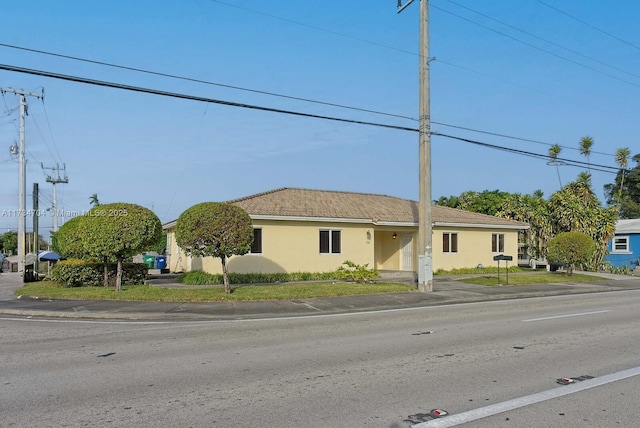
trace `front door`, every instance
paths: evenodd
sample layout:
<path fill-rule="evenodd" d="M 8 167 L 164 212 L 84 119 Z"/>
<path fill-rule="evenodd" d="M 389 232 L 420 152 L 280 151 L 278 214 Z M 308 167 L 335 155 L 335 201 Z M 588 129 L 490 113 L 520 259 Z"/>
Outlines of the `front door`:
<path fill-rule="evenodd" d="M 412 249 L 412 234 L 401 234 L 401 259 L 402 257 L 401 269 L 404 271 L 413 271 L 412 260 L 413 260 Z"/>

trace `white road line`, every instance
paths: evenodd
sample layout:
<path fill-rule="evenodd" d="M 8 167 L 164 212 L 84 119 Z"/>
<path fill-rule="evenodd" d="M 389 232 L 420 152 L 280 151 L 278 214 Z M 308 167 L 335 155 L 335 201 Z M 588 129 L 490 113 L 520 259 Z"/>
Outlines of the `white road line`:
<path fill-rule="evenodd" d="M 412 428 L 431 428 L 435 427 L 439 428 L 452 427 L 508 411 L 578 392 L 635 376 L 640 375 L 640 366 L 634 368 L 568 385 L 511 400 L 457 414 L 451 415 L 441 418 L 413 425 Z"/>
<path fill-rule="evenodd" d="M 600 310 L 602 311 L 598 311 L 579 313 L 569 314 L 538 318 L 522 320 L 524 322 L 531 322 L 549 320 L 555 319 L 572 317 L 590 315 L 598 314 L 603 313 L 610 312 L 610 310 Z"/>

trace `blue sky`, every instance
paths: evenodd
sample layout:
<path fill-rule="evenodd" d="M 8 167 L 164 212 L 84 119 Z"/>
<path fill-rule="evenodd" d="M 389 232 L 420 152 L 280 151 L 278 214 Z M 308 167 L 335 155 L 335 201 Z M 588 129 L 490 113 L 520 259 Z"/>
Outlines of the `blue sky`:
<path fill-rule="evenodd" d="M 26 125 L 28 209 L 31 205 L 31 184 L 38 181 L 42 192 L 41 207 L 50 206 L 51 188 L 40 165 L 65 164 L 70 183 L 58 186 L 58 208 L 73 211 L 88 210 L 90 194 L 97 193 L 101 202 L 130 202 L 153 208 L 163 222 L 175 219 L 184 209 L 202 201 L 223 201 L 281 187 L 296 187 L 386 194 L 418 199 L 418 135 L 412 132 L 299 117 L 112 89 L 0 70 L 0 86 L 45 92 L 44 102 L 30 97 Z M 272 0 L 109 1 L 103 2 L 24 0 L 3 5 L 0 43 L 197 79 L 214 83 L 371 110 L 413 118 L 418 116 L 418 60 L 419 0 L 397 15 L 396 1 L 326 0 L 319 2 Z M 640 91 L 640 39 L 637 29 L 640 5 L 630 1 L 611 3 L 574 0 L 454 0 L 430 0 L 431 90 L 431 118 L 436 122 L 532 140 L 537 142 L 510 139 L 433 124 L 432 131 L 545 155 L 551 143 L 565 146 L 560 157 L 586 162 L 577 149 L 580 138 L 589 135 L 595 140 L 590 163 L 615 167 L 614 152 L 627 146 L 633 155 L 640 153 L 638 106 Z M 527 193 L 540 189 L 548 197 L 560 187 L 556 169 L 542 160 L 436 136 L 432 138 L 432 192 L 434 199 L 475 189 Z M 0 46 L 2 64 L 273 108 L 414 128 L 417 121 L 129 71 Z M 18 208 L 18 165 L 8 147 L 18 140 L 18 97 L 6 93 L 0 103 L 0 212 Z M 602 186 L 615 180 L 612 173 L 592 171 L 593 187 L 603 201 Z M 561 184 L 574 180 L 583 168 L 560 166 Z M 16 229 L 17 217 L 0 216 L 0 230 Z M 52 225 L 51 217 L 40 220 L 43 235 Z"/>

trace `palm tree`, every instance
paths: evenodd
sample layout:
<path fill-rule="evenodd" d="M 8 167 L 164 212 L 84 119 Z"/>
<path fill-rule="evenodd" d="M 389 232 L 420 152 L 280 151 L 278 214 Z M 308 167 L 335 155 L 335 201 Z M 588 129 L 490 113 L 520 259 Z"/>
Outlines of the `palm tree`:
<path fill-rule="evenodd" d="M 622 194 L 624 182 L 624 174 L 628 165 L 628 161 L 630 154 L 630 150 L 627 148 L 621 148 L 616 151 L 615 160 L 617 164 L 620 168 L 622 173 L 618 199 L 618 203 L 621 204 L 622 200 Z"/>
<path fill-rule="evenodd" d="M 551 165 L 555 165 L 557 170 L 558 180 L 559 178 L 560 187 L 562 187 L 561 179 L 560 178 L 559 169 L 560 161 L 558 161 L 558 156 L 560 153 L 562 149 L 560 145 L 556 144 L 549 148 L 548 157 L 549 155 L 550 161 L 546 164 Z"/>
<path fill-rule="evenodd" d="M 590 164 L 589 160 L 591 152 L 591 148 L 593 144 L 593 139 L 589 136 L 584 136 L 580 141 L 580 151 L 581 155 L 583 155 L 587 158 L 588 170 L 590 173 Z"/>
<path fill-rule="evenodd" d="M 91 195 L 89 199 L 90 199 L 90 204 L 92 207 L 96 207 L 100 205 L 101 205 L 99 201 L 97 193 L 95 193 Z"/>

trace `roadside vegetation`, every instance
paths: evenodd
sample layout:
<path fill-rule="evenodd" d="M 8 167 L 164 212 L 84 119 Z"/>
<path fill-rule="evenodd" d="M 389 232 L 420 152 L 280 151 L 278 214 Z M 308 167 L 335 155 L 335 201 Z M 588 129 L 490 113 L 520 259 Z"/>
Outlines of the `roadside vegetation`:
<path fill-rule="evenodd" d="M 165 288 L 148 285 L 123 285 L 120 293 L 111 287 L 94 286 L 88 287 L 65 287 L 58 283 L 51 281 L 42 281 L 27 284 L 15 292 L 17 296 L 59 299 L 100 300 L 175 302 L 253 301 L 304 299 L 308 298 L 346 296 L 417 291 L 415 286 L 392 283 L 368 283 L 346 282 L 264 285 L 248 285 L 235 287 L 233 293 L 226 293 L 223 286 L 212 286 L 204 288 Z"/>
<path fill-rule="evenodd" d="M 542 284 L 579 283 L 598 281 L 605 279 L 594 275 L 580 274 L 569 274 L 565 272 L 531 272 L 511 273 L 511 270 L 507 278 L 505 271 L 501 273 L 499 279 L 497 275 L 484 275 L 456 279 L 462 282 L 488 286 L 506 285 L 511 286 L 523 285 Z"/>

